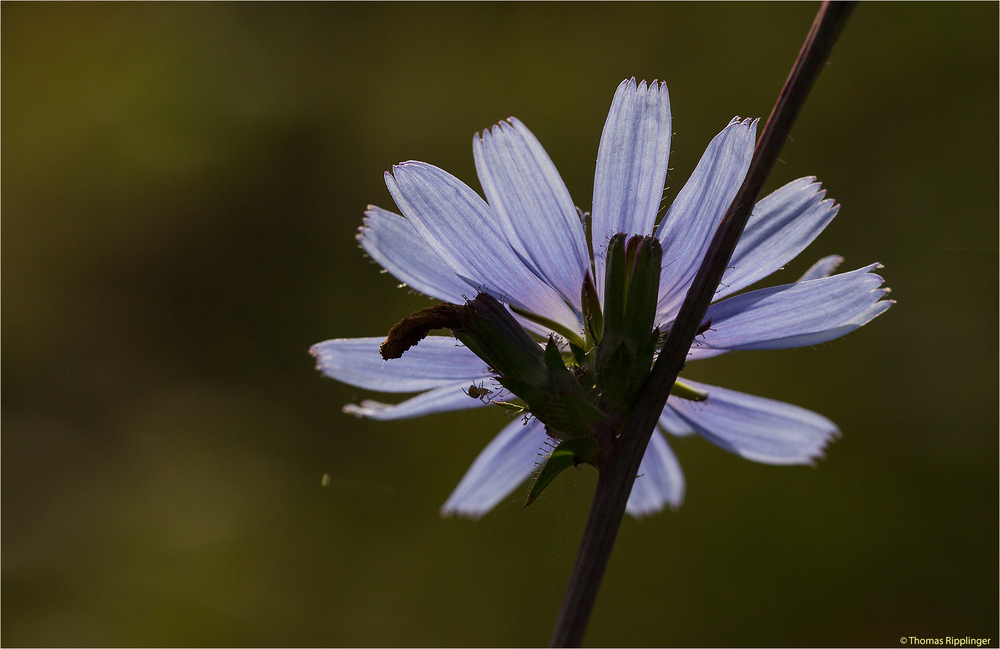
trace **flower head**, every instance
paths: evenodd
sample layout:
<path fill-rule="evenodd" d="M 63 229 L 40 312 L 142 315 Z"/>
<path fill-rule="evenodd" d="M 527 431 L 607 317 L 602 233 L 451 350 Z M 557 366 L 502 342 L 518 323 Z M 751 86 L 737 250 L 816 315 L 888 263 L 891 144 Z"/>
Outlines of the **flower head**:
<path fill-rule="evenodd" d="M 713 139 L 687 182 L 657 225 L 670 148 L 671 120 L 666 85 L 630 80 L 619 85 L 600 141 L 588 242 L 587 226 L 549 157 L 529 130 L 513 117 L 474 137 L 474 160 L 486 200 L 446 171 L 422 162 L 404 162 L 385 175 L 388 188 L 403 216 L 371 206 L 357 238 L 371 257 L 409 287 L 456 307 L 432 307 L 418 319 L 405 321 L 408 336 L 399 357 L 385 362 L 378 352 L 383 338 L 335 339 L 311 347 L 319 367 L 326 375 L 358 387 L 387 392 L 420 392 L 394 406 L 369 400 L 344 407 L 345 412 L 375 419 L 395 419 L 496 404 L 518 414 L 480 454 L 442 508 L 442 513 L 478 517 L 497 504 L 535 471 L 540 453 L 559 441 L 571 443 L 561 462 L 591 461 L 601 449 L 586 439 L 597 437 L 603 420 L 627 404 L 649 370 L 661 332 L 669 330 L 715 230 L 745 177 L 753 151 L 757 121 L 735 119 Z M 829 341 L 869 322 L 892 304 L 873 265 L 834 275 L 840 257 L 823 258 L 795 283 L 735 294 L 782 267 L 816 238 L 839 210 L 813 178 L 800 178 L 757 202 L 688 359 L 699 360 L 730 351 L 797 347 Z M 838 431 L 830 419 L 796 406 L 687 380 L 676 384 L 644 455 L 626 510 L 637 517 L 682 502 L 685 477 L 661 430 L 674 435 L 697 434 L 746 459 L 772 464 L 801 464 L 815 461 Z M 452 336 L 422 336 L 436 326 L 453 329 L 462 346 Z"/>

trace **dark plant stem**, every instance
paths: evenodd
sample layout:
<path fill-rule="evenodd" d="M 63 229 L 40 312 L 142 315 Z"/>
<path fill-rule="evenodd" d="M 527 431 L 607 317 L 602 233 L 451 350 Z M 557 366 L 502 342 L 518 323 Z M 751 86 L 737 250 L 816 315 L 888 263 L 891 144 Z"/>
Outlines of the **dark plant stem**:
<path fill-rule="evenodd" d="M 553 647 L 580 646 L 583 638 L 641 460 L 672 386 L 678 375 L 758 197 L 812 85 L 826 61 L 839 34 L 857 3 L 823 2 L 806 39 L 756 145 L 747 176 L 716 232 L 709 248 L 634 409 L 623 418 L 618 427 L 618 445 L 609 452 L 601 466 L 595 496 L 576 560 L 550 642 Z"/>

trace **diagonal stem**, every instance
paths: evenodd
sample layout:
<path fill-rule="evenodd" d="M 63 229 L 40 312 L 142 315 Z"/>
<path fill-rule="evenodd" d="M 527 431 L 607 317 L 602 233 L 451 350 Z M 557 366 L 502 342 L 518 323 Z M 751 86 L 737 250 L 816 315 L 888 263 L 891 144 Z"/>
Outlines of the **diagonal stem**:
<path fill-rule="evenodd" d="M 642 457 L 675 381 L 758 197 L 812 85 L 826 61 L 838 36 L 857 3 L 824 1 L 821 6 L 797 58 L 756 145 L 748 173 L 732 204 L 721 222 L 641 394 L 635 408 L 622 419 L 617 430 L 619 443 L 608 455 L 600 470 L 596 492 L 581 544 L 550 642 L 550 646 L 580 646 Z"/>

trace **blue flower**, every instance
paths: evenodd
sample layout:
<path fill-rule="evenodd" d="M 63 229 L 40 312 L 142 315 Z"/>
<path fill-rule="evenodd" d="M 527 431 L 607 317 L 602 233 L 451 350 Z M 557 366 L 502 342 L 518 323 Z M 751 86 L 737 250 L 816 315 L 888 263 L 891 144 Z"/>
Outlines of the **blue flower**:
<path fill-rule="evenodd" d="M 425 162 L 405 162 L 386 174 L 387 187 L 403 216 L 371 205 L 357 238 L 368 254 L 403 283 L 428 296 L 460 305 L 466 296 L 487 289 L 516 310 L 541 317 L 518 318 L 525 328 L 544 339 L 554 332 L 584 333 L 581 287 L 588 270 L 603 295 L 605 253 L 613 234 L 654 235 L 663 249 L 656 322 L 661 332 L 670 328 L 713 235 L 747 173 L 755 142 L 757 121 L 735 119 L 713 139 L 687 182 L 657 226 L 670 148 L 671 118 L 666 85 L 628 80 L 619 85 L 600 141 L 590 222 L 591 255 L 586 226 L 550 158 L 530 131 L 514 117 L 473 138 L 475 164 L 486 200 L 454 176 Z M 840 256 L 822 258 L 795 283 L 736 294 L 791 261 L 829 224 L 839 209 L 813 178 L 800 178 L 758 201 L 707 314 L 708 328 L 698 336 L 687 357 L 690 362 L 732 351 L 791 348 L 827 342 L 863 325 L 891 306 L 876 264 L 834 275 Z M 831 420 L 794 405 L 684 380 L 709 396 L 702 402 L 671 395 L 645 453 L 626 510 L 634 516 L 648 515 L 683 502 L 684 474 L 661 430 L 680 436 L 697 433 L 725 449 L 750 460 L 771 464 L 807 464 L 822 456 L 826 444 L 840 432 Z M 378 351 L 383 338 L 337 339 L 319 343 L 310 350 L 325 375 L 358 387 L 385 392 L 421 394 L 394 405 L 367 400 L 344 407 L 346 413 L 385 421 L 488 405 L 491 398 L 469 398 L 470 385 L 498 394 L 503 390 L 486 363 L 451 337 L 430 336 L 398 358 L 384 363 Z M 516 417 L 484 448 L 440 511 L 476 518 L 490 510 L 533 473 L 549 441 L 541 421 Z"/>

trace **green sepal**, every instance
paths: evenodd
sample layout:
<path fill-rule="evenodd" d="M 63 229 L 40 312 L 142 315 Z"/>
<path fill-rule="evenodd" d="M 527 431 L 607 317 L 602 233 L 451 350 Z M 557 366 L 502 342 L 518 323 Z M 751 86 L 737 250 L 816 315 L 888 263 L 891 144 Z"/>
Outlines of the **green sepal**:
<path fill-rule="evenodd" d="M 636 355 L 632 360 L 632 365 L 625 397 L 626 403 L 631 404 L 638 395 L 651 371 L 656 347 L 659 337 L 658 329 L 654 328 L 644 343 L 639 349 Z"/>
<path fill-rule="evenodd" d="M 632 366 L 626 346 L 622 340 L 614 349 L 602 348 L 603 363 L 596 368 L 596 376 L 597 386 L 601 393 L 601 400 L 610 411 L 619 410 L 624 404 L 624 399 L 630 377 Z"/>
<path fill-rule="evenodd" d="M 560 442 L 550 454 L 534 482 L 525 503 L 525 507 L 531 504 L 554 479 L 558 474 L 571 466 L 575 467 L 582 463 L 586 463 L 596 466 L 601 452 L 600 444 L 592 437 L 578 437 Z"/>
<path fill-rule="evenodd" d="M 566 366 L 562 354 L 554 340 L 550 336 L 544 352 L 546 365 L 549 373 L 549 387 L 553 393 L 566 392 L 576 392 L 582 394 L 582 389 L 571 371 Z"/>
<path fill-rule="evenodd" d="M 602 340 L 603 324 L 604 320 L 597 289 L 589 269 L 585 275 L 581 290 L 581 301 L 585 325 L 585 332 L 588 338 L 588 344 L 598 344 Z"/>
<path fill-rule="evenodd" d="M 625 252 L 625 235 L 620 233 L 611 237 L 606 254 L 606 268 L 604 290 L 603 330 L 597 356 L 598 366 L 604 365 L 608 355 L 612 354 L 623 338 L 623 334 L 628 273 Z"/>
<path fill-rule="evenodd" d="M 628 252 L 631 261 L 624 312 L 623 337 L 631 353 L 636 356 L 646 347 L 654 323 L 657 304 L 662 252 L 659 240 L 654 237 L 633 237 L 628 243 Z"/>

